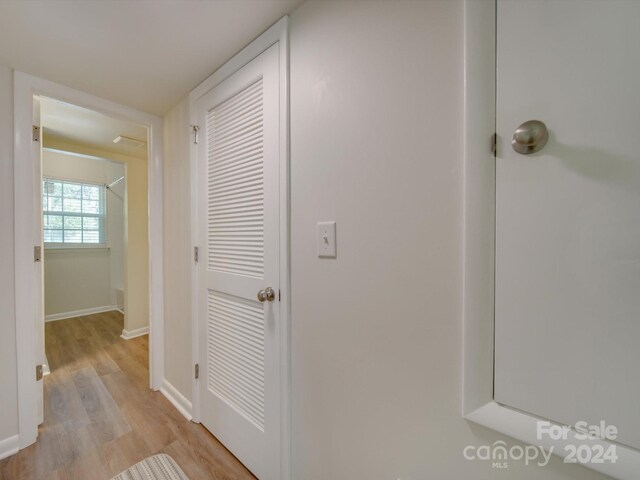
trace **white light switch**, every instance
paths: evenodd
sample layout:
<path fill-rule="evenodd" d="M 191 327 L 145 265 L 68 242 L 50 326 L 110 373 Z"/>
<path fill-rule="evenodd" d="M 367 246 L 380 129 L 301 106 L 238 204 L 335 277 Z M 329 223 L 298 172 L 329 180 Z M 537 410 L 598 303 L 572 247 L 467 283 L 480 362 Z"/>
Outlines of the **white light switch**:
<path fill-rule="evenodd" d="M 317 244 L 318 256 L 324 258 L 336 258 L 336 221 L 330 222 L 318 222 L 317 227 Z"/>

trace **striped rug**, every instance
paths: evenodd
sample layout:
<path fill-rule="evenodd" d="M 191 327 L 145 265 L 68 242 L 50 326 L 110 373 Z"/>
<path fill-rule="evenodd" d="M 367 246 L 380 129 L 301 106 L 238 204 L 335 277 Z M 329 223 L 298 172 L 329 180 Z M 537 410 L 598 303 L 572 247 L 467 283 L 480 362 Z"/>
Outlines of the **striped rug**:
<path fill-rule="evenodd" d="M 138 463 L 114 477 L 110 480 L 189 480 L 181 469 L 171 457 L 165 454 L 158 454 L 153 456 L 149 457 Z"/>

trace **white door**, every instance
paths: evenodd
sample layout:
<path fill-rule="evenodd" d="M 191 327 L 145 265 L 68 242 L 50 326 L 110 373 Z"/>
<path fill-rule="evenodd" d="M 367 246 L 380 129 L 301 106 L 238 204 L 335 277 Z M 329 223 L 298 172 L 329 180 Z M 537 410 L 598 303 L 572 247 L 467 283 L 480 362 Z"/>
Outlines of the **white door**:
<path fill-rule="evenodd" d="M 199 239 L 200 247 L 199 272 L 200 406 L 202 423 L 250 470 L 261 480 L 279 479 L 280 406 L 279 389 L 279 203 L 279 45 L 274 45 L 201 98 L 198 105 L 199 133 L 198 157 L 199 187 Z"/>
<path fill-rule="evenodd" d="M 594 424 L 604 421 L 619 428 L 619 442 L 640 448 L 640 373 L 640 148 L 640 1 L 583 1 L 499 0 L 497 11 L 497 151 L 495 391 L 495 401 L 570 426 L 581 420 Z M 516 153 L 510 143 L 517 126 L 528 120 L 540 120 L 548 126 L 549 140 L 541 151 L 527 155 Z"/>
<path fill-rule="evenodd" d="M 38 426 L 44 422 L 44 397 L 43 390 L 44 382 L 42 378 L 43 370 L 46 364 L 44 324 L 44 250 L 43 229 L 43 199 L 42 162 L 42 132 L 40 98 L 34 95 L 33 100 L 33 125 L 39 129 L 34 134 L 32 140 L 32 154 L 35 159 L 34 164 L 36 171 L 34 177 L 36 182 L 34 186 L 35 196 L 35 211 L 40 213 L 36 217 L 36 236 L 35 245 L 40 247 L 39 258 L 34 252 L 35 277 L 36 283 L 34 287 L 35 329 L 35 350 L 36 354 L 35 363 L 37 371 L 36 384 L 37 398 L 36 402 L 37 410 L 37 420 Z"/>

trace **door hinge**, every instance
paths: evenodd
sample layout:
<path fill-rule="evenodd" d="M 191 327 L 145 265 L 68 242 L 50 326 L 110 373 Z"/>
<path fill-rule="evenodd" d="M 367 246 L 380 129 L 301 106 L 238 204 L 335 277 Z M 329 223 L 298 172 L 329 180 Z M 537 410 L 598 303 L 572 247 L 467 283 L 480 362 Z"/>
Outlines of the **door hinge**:
<path fill-rule="evenodd" d="M 199 249 L 196 245 L 194 248 L 194 262 L 197 263 L 198 263 L 199 259 Z"/>
<path fill-rule="evenodd" d="M 494 133 L 491 138 L 491 151 L 494 156 L 496 155 L 497 149 L 497 133 Z"/>
<path fill-rule="evenodd" d="M 36 365 L 36 381 L 38 381 L 42 379 L 43 377 L 43 365 Z"/>
<path fill-rule="evenodd" d="M 195 366 L 194 371 L 194 375 L 195 379 L 199 379 L 199 364 L 196 363 Z"/>
<path fill-rule="evenodd" d="M 33 125 L 32 128 L 32 140 L 35 142 L 39 142 L 40 140 L 40 127 L 35 125 Z"/>
<path fill-rule="evenodd" d="M 278 301 L 281 301 L 281 292 L 279 289 L 278 294 Z"/>
<path fill-rule="evenodd" d="M 41 262 L 41 246 L 34 246 L 34 262 Z"/>
<path fill-rule="evenodd" d="M 198 144 L 198 138 L 199 126 L 193 125 L 191 125 L 192 132 L 193 136 L 193 142 L 194 144 Z"/>

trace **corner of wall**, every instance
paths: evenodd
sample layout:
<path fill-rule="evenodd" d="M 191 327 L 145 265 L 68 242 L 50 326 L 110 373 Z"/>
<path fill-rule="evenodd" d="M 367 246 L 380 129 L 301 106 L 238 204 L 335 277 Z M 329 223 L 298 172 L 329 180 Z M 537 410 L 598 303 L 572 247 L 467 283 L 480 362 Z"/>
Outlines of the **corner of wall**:
<path fill-rule="evenodd" d="M 165 346 L 165 381 L 170 383 L 181 395 L 190 400 L 192 396 L 191 299 L 191 205 L 189 131 L 189 100 L 185 98 L 164 116 L 164 217 L 164 250 Z"/>

